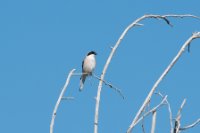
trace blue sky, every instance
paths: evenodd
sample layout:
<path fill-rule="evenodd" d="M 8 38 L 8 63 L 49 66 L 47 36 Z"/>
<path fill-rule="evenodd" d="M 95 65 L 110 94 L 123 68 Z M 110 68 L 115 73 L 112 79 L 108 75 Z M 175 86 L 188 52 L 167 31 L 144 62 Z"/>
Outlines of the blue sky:
<path fill-rule="evenodd" d="M 5 133 L 44 133 L 49 132 L 49 127 L 54 106 L 61 90 L 64 84 L 69 71 L 74 68 L 81 73 L 81 62 L 87 52 L 94 49 L 98 54 L 97 59 L 97 66 L 95 72 L 99 76 L 110 52 L 110 46 L 114 45 L 122 32 L 131 22 L 145 14 L 192 14 L 200 16 L 200 12 L 199 7 L 200 3 L 198 0 L 182 1 L 160 1 L 128 0 L 124 1 L 104 0 L 99 1 L 89 0 L 90 1 L 70 0 L 66 1 L 62 0 L 55 1 L 51 0 L 36 0 L 32 1 L 20 0 L 17 1 L 12 0 L 0 1 L 0 96 L 1 113 L 0 126 L 0 132 Z M 174 27 L 167 26 L 164 21 L 152 19 L 145 20 L 141 22 L 144 26 L 132 29 L 123 40 L 116 52 L 106 74 L 105 79 L 121 89 L 126 98 L 123 101 L 118 94 L 106 86 L 103 86 L 100 105 L 99 128 L 99 133 L 124 133 L 127 129 L 135 115 L 148 93 L 154 83 L 175 55 L 184 42 L 190 37 L 193 32 L 200 31 L 200 20 L 189 18 L 180 19 L 176 18 L 169 18 Z M 158 91 L 162 93 L 167 96 L 172 108 L 174 118 L 184 97 L 188 99 L 182 113 L 182 124 L 183 126 L 191 123 L 200 117 L 199 93 L 200 65 L 199 59 L 200 55 L 200 39 L 194 41 L 191 46 L 191 53 L 185 52 L 181 58 L 172 70 L 158 87 Z M 72 77 L 68 90 L 64 96 L 72 96 L 76 99 L 72 101 L 62 101 L 55 122 L 55 133 L 80 133 L 93 132 L 93 128 L 95 101 L 94 98 L 96 96 L 98 81 L 92 78 L 87 79 L 83 92 L 78 92 L 79 84 L 79 77 Z M 169 132 L 169 124 L 167 108 L 163 107 L 157 114 L 157 118 L 158 124 L 156 128 L 156 132 Z M 145 126 L 147 133 L 150 127 L 150 116 L 145 122 Z M 200 129 L 200 125 L 192 129 L 186 131 L 189 133 L 198 132 Z M 152 106 L 159 102 L 159 98 L 155 95 L 152 100 Z M 136 132 L 142 132 L 141 125 L 139 125 L 133 130 Z"/>

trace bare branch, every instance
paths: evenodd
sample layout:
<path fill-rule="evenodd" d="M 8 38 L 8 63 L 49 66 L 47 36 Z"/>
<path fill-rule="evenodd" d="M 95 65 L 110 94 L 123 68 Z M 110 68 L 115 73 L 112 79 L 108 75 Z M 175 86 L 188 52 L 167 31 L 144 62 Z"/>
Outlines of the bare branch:
<path fill-rule="evenodd" d="M 160 16 L 160 18 L 166 21 L 167 17 L 180 17 L 178 18 L 186 17 L 199 18 L 193 15 L 164 15 L 166 16 L 156 15 L 145 15 L 139 18 L 129 25 L 128 26 L 123 32 L 117 41 L 115 45 L 111 50 L 110 54 L 105 64 L 100 78 L 101 80 L 100 79 L 97 92 L 96 101 L 95 109 L 94 126 L 94 133 L 98 133 L 98 125 L 99 109 L 100 99 L 102 86 L 105 75 L 108 67 L 116 50 L 126 34 L 127 34 L 128 31 L 135 26 L 142 25 L 139 22 L 147 18 L 151 18 L 155 16 L 159 17 Z M 138 112 L 139 116 L 138 114 L 136 118 L 133 122 L 133 124 L 135 123 L 138 118 L 139 118 L 140 114 Z M 129 133 L 131 131 L 133 127 L 131 125 L 128 130 Z M 142 111 L 143 109 L 143 108 L 146 106 L 142 107 Z M 150 100 L 148 99 L 147 99 L 148 101 Z M 146 101 L 145 103 L 147 103 Z"/>
<path fill-rule="evenodd" d="M 143 26 L 143 24 L 137 23 L 136 22 L 135 26 Z"/>
<path fill-rule="evenodd" d="M 146 133 L 145 128 L 145 117 L 142 117 L 142 118 L 141 122 L 142 120 L 141 125 L 143 133 Z M 150 111 L 149 110 L 150 107 L 148 105 L 148 110 L 147 107 L 145 108 L 144 112 L 146 112 L 146 110 Z"/>
<path fill-rule="evenodd" d="M 170 132 L 173 133 L 173 126 L 172 117 L 172 113 L 170 104 L 166 98 L 166 102 L 168 109 L 170 122 Z M 155 94 L 157 94 L 163 98 L 165 97 L 159 92 L 155 92 Z"/>
<path fill-rule="evenodd" d="M 159 19 L 163 19 L 168 25 L 173 26 L 168 19 L 170 17 L 174 17 L 181 18 L 190 17 L 198 19 L 200 19 L 200 17 L 193 15 L 188 14 L 182 15 L 178 15 L 170 14 L 168 15 L 161 15 L 163 16 L 159 15 L 147 15 L 148 17 L 153 18 Z"/>
<path fill-rule="evenodd" d="M 121 91 L 121 90 L 114 86 L 110 83 L 109 83 L 106 81 L 101 79 L 101 78 L 94 74 L 91 75 L 99 80 L 102 80 L 104 84 L 108 86 L 112 89 L 113 89 L 117 92 L 118 92 L 120 96 L 124 99 L 125 98 Z"/>
<path fill-rule="evenodd" d="M 193 123 L 189 125 L 184 127 L 179 127 L 181 126 L 180 122 L 181 116 L 181 112 L 185 104 L 186 100 L 187 99 L 184 99 L 181 105 L 177 114 L 177 116 L 175 120 L 174 133 L 178 133 L 182 130 L 186 130 L 195 126 L 200 123 L 200 118 L 198 119 Z"/>
<path fill-rule="evenodd" d="M 154 110 L 152 117 L 152 124 L 151 133 L 155 133 L 156 121 L 157 112 L 155 111 Z"/>
<path fill-rule="evenodd" d="M 104 84 L 108 86 L 112 89 L 113 89 L 118 93 L 119 93 L 120 96 L 124 99 L 125 99 L 124 95 L 123 95 L 121 90 L 110 83 L 106 82 L 108 81 L 103 80 L 94 73 L 92 73 L 92 76 L 97 79 L 100 80 L 102 80 Z M 73 76 L 81 76 L 83 74 L 89 74 L 87 73 L 73 73 Z"/>
<path fill-rule="evenodd" d="M 178 133 L 180 128 L 180 122 L 181 116 L 181 112 L 186 102 L 186 99 L 184 99 L 180 107 L 175 120 L 174 133 Z"/>
<path fill-rule="evenodd" d="M 72 97 L 62 97 L 62 100 L 74 100 L 76 98 Z"/>
<path fill-rule="evenodd" d="M 142 119 L 142 129 L 143 133 L 146 133 L 144 123 L 144 116 Z"/>
<path fill-rule="evenodd" d="M 54 122 L 56 117 L 57 110 L 63 97 L 69 83 L 70 79 L 73 74 L 73 73 L 75 70 L 76 69 L 72 69 L 68 75 L 66 82 L 63 88 L 62 89 L 62 90 L 58 99 L 54 108 L 51 121 L 50 126 L 50 133 L 53 133 Z"/>
<path fill-rule="evenodd" d="M 189 14 L 181 15 L 170 14 L 168 15 L 164 15 L 164 17 L 169 17 L 167 18 L 172 17 L 176 17 L 181 18 L 190 17 L 198 19 L 200 19 L 200 17 L 193 15 Z"/>
<path fill-rule="evenodd" d="M 181 105 L 177 114 L 177 118 L 180 118 L 181 116 L 181 112 L 186 102 L 186 99 L 184 99 Z"/>
<path fill-rule="evenodd" d="M 193 127 L 200 123 L 200 118 L 193 123 L 189 125 L 184 127 L 180 127 L 179 130 L 185 130 Z"/>
<path fill-rule="evenodd" d="M 89 74 L 87 73 L 73 73 L 73 76 L 81 76 L 83 74 Z"/>
<path fill-rule="evenodd" d="M 156 106 L 147 112 L 142 116 L 138 119 L 134 126 L 138 124 L 141 120 L 151 114 L 157 110 L 162 106 L 165 105 L 165 102 L 167 98 L 167 96 L 165 96 L 161 102 Z"/>
<path fill-rule="evenodd" d="M 200 32 L 195 32 L 197 33 L 193 33 L 193 34 L 183 45 L 177 54 L 168 66 L 161 75 L 155 83 L 149 93 L 144 102 L 137 113 L 134 119 L 129 127 L 129 130 L 128 128 L 127 133 L 130 133 L 132 129 L 133 129 L 135 124 L 142 113 L 144 109 L 147 105 L 156 89 L 160 83 L 164 78 L 167 74 L 172 68 L 181 56 L 182 54 L 185 50 L 185 49 L 192 41 L 193 40 L 197 38 L 200 38 Z"/>

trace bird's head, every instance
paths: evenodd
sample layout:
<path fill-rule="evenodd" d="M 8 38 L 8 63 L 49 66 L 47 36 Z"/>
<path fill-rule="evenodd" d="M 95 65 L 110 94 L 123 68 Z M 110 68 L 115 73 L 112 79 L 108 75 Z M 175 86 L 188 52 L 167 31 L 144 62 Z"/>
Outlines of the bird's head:
<path fill-rule="evenodd" d="M 94 54 L 92 55 L 96 55 L 98 54 L 94 51 L 90 51 L 87 55 L 88 56 Z"/>

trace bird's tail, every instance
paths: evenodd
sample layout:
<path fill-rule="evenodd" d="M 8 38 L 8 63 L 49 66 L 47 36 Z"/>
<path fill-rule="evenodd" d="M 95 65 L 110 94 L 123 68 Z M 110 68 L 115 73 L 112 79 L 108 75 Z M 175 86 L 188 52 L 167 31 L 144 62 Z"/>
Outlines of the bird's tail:
<path fill-rule="evenodd" d="M 87 75 L 83 74 L 82 75 L 80 79 L 80 86 L 79 91 L 82 91 L 83 89 L 84 83 Z"/>

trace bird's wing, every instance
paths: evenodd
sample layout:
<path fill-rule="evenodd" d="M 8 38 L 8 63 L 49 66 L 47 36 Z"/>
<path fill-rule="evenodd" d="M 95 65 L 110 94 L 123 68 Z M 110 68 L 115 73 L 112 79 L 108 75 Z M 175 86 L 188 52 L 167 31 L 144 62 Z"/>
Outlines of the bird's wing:
<path fill-rule="evenodd" d="M 83 71 L 84 59 L 82 62 L 82 73 Z"/>

